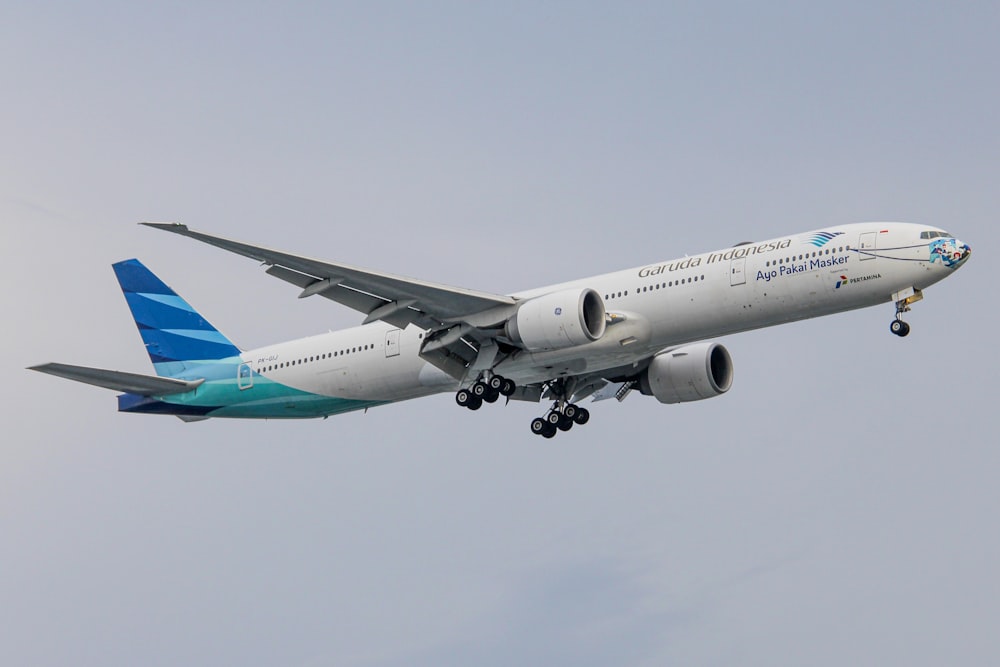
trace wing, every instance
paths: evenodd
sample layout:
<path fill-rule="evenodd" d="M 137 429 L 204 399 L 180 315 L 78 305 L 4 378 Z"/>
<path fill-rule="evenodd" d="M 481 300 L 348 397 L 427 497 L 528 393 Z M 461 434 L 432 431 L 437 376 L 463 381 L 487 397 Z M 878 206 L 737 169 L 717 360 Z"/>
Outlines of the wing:
<path fill-rule="evenodd" d="M 490 353 L 498 348 L 494 342 L 502 326 L 517 310 L 516 300 L 510 297 L 443 285 L 301 256 L 194 231 L 182 224 L 145 222 L 141 224 L 192 238 L 268 264 L 267 273 L 302 288 L 299 298 L 320 295 L 365 314 L 364 323 L 382 320 L 402 329 L 412 323 L 428 331 L 422 344 L 421 356 L 455 378 L 462 379 L 483 350 Z"/>
<path fill-rule="evenodd" d="M 30 367 L 29 369 L 72 380 L 118 391 L 145 396 L 161 396 L 188 392 L 202 384 L 205 380 L 186 381 L 164 377 L 146 375 L 57 363 L 49 363 Z"/>
<path fill-rule="evenodd" d="M 513 313 L 515 301 L 510 297 L 432 283 L 337 263 L 299 256 L 191 230 L 184 224 L 144 222 L 140 224 L 193 238 L 206 243 L 259 261 L 268 265 L 267 273 L 302 288 L 300 299 L 317 294 L 366 314 L 365 323 L 382 320 L 401 328 L 413 323 L 425 329 L 436 330 L 460 323 L 473 327 L 487 326 L 503 321 Z"/>

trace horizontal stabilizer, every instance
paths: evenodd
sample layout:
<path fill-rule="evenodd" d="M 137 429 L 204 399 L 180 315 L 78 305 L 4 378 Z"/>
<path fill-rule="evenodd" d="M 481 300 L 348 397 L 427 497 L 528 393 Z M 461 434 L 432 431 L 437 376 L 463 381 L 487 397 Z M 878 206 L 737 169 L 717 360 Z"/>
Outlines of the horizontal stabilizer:
<path fill-rule="evenodd" d="M 183 393 L 190 391 L 202 384 L 204 380 L 187 381 L 169 378 L 56 363 L 49 363 L 30 367 L 29 369 L 80 382 L 118 391 L 144 396 L 159 396 Z"/>

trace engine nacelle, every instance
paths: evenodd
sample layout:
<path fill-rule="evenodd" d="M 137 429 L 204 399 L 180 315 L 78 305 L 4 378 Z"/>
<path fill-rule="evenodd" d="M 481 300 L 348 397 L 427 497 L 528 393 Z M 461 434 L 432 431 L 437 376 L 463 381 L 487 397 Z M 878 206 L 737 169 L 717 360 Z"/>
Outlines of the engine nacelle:
<path fill-rule="evenodd" d="M 532 351 L 560 349 L 581 345 L 598 340 L 603 336 L 606 328 L 606 310 L 603 300 L 597 292 L 587 287 L 560 291 L 530 299 L 520 306 L 515 316 L 511 317 L 506 324 L 506 334 L 513 341 Z"/>
<path fill-rule="evenodd" d="M 659 402 L 669 404 L 700 400 L 718 396 L 730 389 L 733 378 L 733 363 L 728 350 L 719 343 L 701 343 L 671 350 L 657 355 L 640 378 L 640 389 L 644 395 L 653 395 Z"/>

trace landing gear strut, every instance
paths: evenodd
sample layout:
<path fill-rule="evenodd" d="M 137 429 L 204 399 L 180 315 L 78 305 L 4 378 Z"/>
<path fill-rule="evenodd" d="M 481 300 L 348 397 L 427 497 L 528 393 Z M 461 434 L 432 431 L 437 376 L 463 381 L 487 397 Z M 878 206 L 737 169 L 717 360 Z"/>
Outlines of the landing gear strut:
<path fill-rule="evenodd" d="M 895 303 L 895 318 L 890 325 L 890 331 L 894 334 L 900 337 L 904 337 L 908 335 L 910 331 L 910 326 L 902 318 L 903 313 L 911 311 L 910 305 L 923 299 L 922 291 L 915 288 L 908 288 L 892 294 L 892 299 Z"/>

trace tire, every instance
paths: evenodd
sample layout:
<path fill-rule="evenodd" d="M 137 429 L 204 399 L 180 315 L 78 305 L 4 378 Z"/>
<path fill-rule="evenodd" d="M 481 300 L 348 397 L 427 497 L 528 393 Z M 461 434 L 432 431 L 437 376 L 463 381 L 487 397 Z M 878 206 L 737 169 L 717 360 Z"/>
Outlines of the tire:
<path fill-rule="evenodd" d="M 470 401 L 467 406 L 469 409 L 474 411 L 480 409 L 483 404 L 482 398 L 476 396 L 472 396 Z"/>
<path fill-rule="evenodd" d="M 550 424 L 554 427 L 558 425 L 561 417 L 560 413 L 552 411 L 544 419 Z"/>
<path fill-rule="evenodd" d="M 563 411 L 563 415 L 569 419 L 574 420 L 575 416 L 578 411 L 578 407 L 574 404 L 569 404 L 564 407 Z"/>
<path fill-rule="evenodd" d="M 574 420 L 572 418 L 562 415 L 557 426 L 558 429 L 564 431 L 568 431 L 572 428 L 574 424 Z"/>
<path fill-rule="evenodd" d="M 499 376 L 493 375 L 487 383 L 488 387 L 493 391 L 499 392 L 503 385 L 504 379 Z"/>
<path fill-rule="evenodd" d="M 575 416 L 574 415 L 574 420 L 578 425 L 582 425 L 586 424 L 589 420 L 590 414 L 588 410 L 584 408 L 579 408 Z"/>
<path fill-rule="evenodd" d="M 482 382 L 477 382 L 473 384 L 471 390 L 473 395 L 480 398 L 484 397 L 488 392 L 489 390 L 486 384 Z"/>
<path fill-rule="evenodd" d="M 548 428 L 543 432 L 542 431 L 542 436 L 547 439 L 551 439 L 555 436 L 557 432 L 557 428 L 551 424 L 547 424 Z"/>
<path fill-rule="evenodd" d="M 543 435 L 547 430 L 548 424 L 544 419 L 540 418 L 535 418 L 531 423 L 531 430 L 533 434 L 539 435 Z"/>
<path fill-rule="evenodd" d="M 489 390 L 482 398 L 485 402 L 490 403 L 495 403 L 498 399 L 500 395 L 498 391 L 493 390 Z"/>
<path fill-rule="evenodd" d="M 469 391 L 465 389 L 461 389 L 456 393 L 455 398 L 457 404 L 463 407 L 468 407 L 470 402 L 473 397 Z"/>
<path fill-rule="evenodd" d="M 506 397 L 510 397 L 516 390 L 516 384 L 511 380 L 504 378 L 500 390 L 501 394 Z"/>

